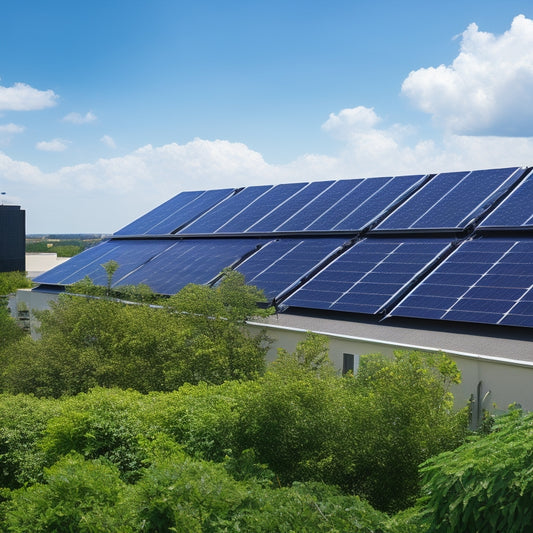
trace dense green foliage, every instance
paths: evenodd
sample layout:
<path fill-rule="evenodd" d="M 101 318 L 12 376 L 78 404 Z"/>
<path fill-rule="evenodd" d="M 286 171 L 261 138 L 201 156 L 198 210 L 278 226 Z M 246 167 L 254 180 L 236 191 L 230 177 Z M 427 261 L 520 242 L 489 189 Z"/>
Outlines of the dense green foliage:
<path fill-rule="evenodd" d="M 3 391 L 15 393 L 31 393 L 40 396 L 58 396 L 86 391 L 95 386 L 130 388 L 144 392 L 175 389 L 186 383 L 221 383 L 226 380 L 255 378 L 263 369 L 267 345 L 265 334 L 251 334 L 244 324 L 249 318 L 267 312 L 256 305 L 264 297 L 256 288 L 246 286 L 241 275 L 235 272 L 227 274 L 216 288 L 194 285 L 190 285 L 158 307 L 126 303 L 106 298 L 83 297 L 65 294 L 51 304 L 51 310 L 39 313 L 41 338 L 37 341 L 27 337 L 0 350 L 0 365 Z M 90 289 L 93 285 L 86 283 L 84 287 Z"/>
<path fill-rule="evenodd" d="M 523 417 L 521 410 L 513 410 L 498 419 L 490 435 L 477 438 L 452 452 L 444 453 L 427 461 L 421 470 L 423 478 L 423 497 L 420 504 L 423 510 L 424 521 L 429 531 L 438 533 L 462 531 L 475 532 L 498 531 L 513 533 L 531 531 L 533 521 L 533 413 Z"/>
<path fill-rule="evenodd" d="M 16 271 L 11 272 L 0 272 L 0 296 L 5 296 L 16 291 L 17 289 L 26 288 L 30 288 L 32 284 L 31 280 L 26 277 L 25 273 Z"/>
<path fill-rule="evenodd" d="M 25 248 L 27 253 L 55 253 L 60 257 L 71 257 L 96 244 L 102 240 L 100 236 L 52 236 L 47 237 L 27 239 Z"/>
<path fill-rule="evenodd" d="M 26 277 L 25 273 L 14 271 L 12 272 L 0 272 L 0 350 L 19 340 L 24 336 L 24 332 L 16 323 L 11 316 L 7 306 L 8 302 L 7 296 L 18 289 L 25 288 L 31 288 L 32 282 Z"/>
<path fill-rule="evenodd" d="M 0 468 L 4 502 L 0 509 L 0 529 L 7 531 L 171 531 L 268 531 L 388 531 L 388 519 L 355 496 L 347 495 L 322 483 L 296 483 L 280 489 L 267 468 L 257 463 L 252 450 L 233 458 L 224 453 L 218 462 L 209 461 L 194 453 L 194 447 L 209 449 L 206 440 L 214 433 L 209 421 L 222 428 L 229 404 L 239 411 L 240 397 L 249 393 L 250 383 L 233 382 L 218 386 L 190 386 L 177 392 L 145 395 L 136 392 L 102 389 L 72 397 L 54 400 L 38 399 L 25 395 L 0 397 Z M 231 441 L 231 431 L 218 441 Z M 214 394 L 210 410 L 208 399 L 210 389 Z M 196 411 L 197 400 L 203 397 L 203 406 Z"/>

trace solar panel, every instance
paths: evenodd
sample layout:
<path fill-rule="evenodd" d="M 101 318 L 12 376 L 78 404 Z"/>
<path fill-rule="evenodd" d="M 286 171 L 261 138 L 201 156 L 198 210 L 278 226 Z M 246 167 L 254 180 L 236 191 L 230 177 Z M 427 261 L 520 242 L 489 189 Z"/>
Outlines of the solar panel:
<path fill-rule="evenodd" d="M 246 187 L 227 199 L 186 227 L 177 233 L 184 234 L 208 234 L 215 233 L 219 228 L 238 215 L 252 203 L 262 196 L 262 195 L 273 187 L 269 185 L 267 186 L 254 186 Z"/>
<path fill-rule="evenodd" d="M 533 227 L 533 172 L 490 214 L 480 225 L 481 228 L 529 228 Z"/>
<path fill-rule="evenodd" d="M 424 176 L 419 175 L 414 176 L 403 176 L 391 178 L 375 178 L 367 179 L 357 188 L 349 193 L 331 209 L 326 212 L 307 228 L 311 230 L 362 230 L 383 213 L 388 208 L 398 203 Z"/>
<path fill-rule="evenodd" d="M 229 196 L 233 191 L 233 189 L 218 189 L 220 190 L 202 191 L 193 191 L 181 193 L 169 200 L 115 233 L 117 235 L 165 234 L 172 232 L 184 224 L 190 222 L 223 199 Z"/>
<path fill-rule="evenodd" d="M 256 201 L 252 202 L 243 210 L 216 230 L 215 233 L 239 233 L 246 232 L 252 226 L 264 217 L 272 212 L 280 205 L 288 201 L 306 185 L 306 183 L 291 183 L 287 184 L 277 185 L 262 195 Z M 273 231 L 275 226 L 267 229 L 266 231 Z"/>
<path fill-rule="evenodd" d="M 204 284 L 208 283 L 218 276 L 223 269 L 232 265 L 254 250 L 266 241 L 257 239 L 189 239 L 191 240 L 168 241 L 168 247 L 159 255 L 119 280 L 115 285 L 134 284 L 145 283 L 156 293 L 169 295 L 174 294 L 189 283 Z"/>
<path fill-rule="evenodd" d="M 465 242 L 395 308 L 391 312 L 391 316 L 400 316 L 480 323 L 524 326 L 533 327 L 533 238 L 516 239 L 502 238 L 483 238 Z"/>
<path fill-rule="evenodd" d="M 264 290 L 266 296 L 271 299 L 275 298 L 299 281 L 311 270 L 340 247 L 346 241 L 341 238 L 307 238 L 305 239 L 284 239 L 271 241 L 239 266 L 237 270 L 244 274 L 247 283 L 255 285 Z"/>
<path fill-rule="evenodd" d="M 68 285 L 81 280 L 87 275 L 96 284 L 107 285 L 107 275 L 102 265 L 113 259 L 120 265 L 113 278 L 117 280 L 133 271 L 149 261 L 170 246 L 172 242 L 165 240 L 116 240 L 112 239 L 89 249 L 73 257 L 64 263 L 45 273 L 35 278 L 37 283 L 60 285 Z"/>
<path fill-rule="evenodd" d="M 304 207 L 295 213 L 284 223 L 276 228 L 279 231 L 305 231 L 317 218 L 322 213 L 333 206 L 352 190 L 362 184 L 365 179 L 355 179 L 351 180 L 340 180 L 335 182 L 322 193 Z"/>
<path fill-rule="evenodd" d="M 280 205 L 274 208 L 272 212 L 262 218 L 250 227 L 247 231 L 252 232 L 268 232 L 273 231 L 284 223 L 295 214 L 320 195 L 331 186 L 335 181 L 330 181 L 314 182 L 308 184 L 296 194 Z"/>
<path fill-rule="evenodd" d="M 372 239 L 367 238 L 357 243 L 299 289 L 284 302 L 288 306 L 372 314 L 378 313 L 400 296 L 405 289 L 451 246 L 449 239 L 392 239 L 388 238 Z"/>
<path fill-rule="evenodd" d="M 413 230 L 464 229 L 486 210 L 499 197 L 506 192 L 509 187 L 520 178 L 521 172 L 515 167 L 502 169 L 482 170 L 470 172 L 455 172 L 438 174 L 434 177 L 382 222 L 377 226 L 376 230 Z"/>

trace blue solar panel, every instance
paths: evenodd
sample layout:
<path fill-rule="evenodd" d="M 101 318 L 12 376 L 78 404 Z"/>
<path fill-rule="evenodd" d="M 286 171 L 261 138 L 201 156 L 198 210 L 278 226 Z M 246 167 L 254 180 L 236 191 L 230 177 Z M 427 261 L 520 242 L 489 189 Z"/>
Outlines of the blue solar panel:
<path fill-rule="evenodd" d="M 36 282 L 44 284 L 68 285 L 81 280 L 87 275 L 96 284 L 107 285 L 107 275 L 102 265 L 113 259 L 120 265 L 114 276 L 114 280 L 119 280 L 144 264 L 172 245 L 172 241 L 160 240 L 110 240 L 89 249 L 77 255 L 55 268 L 35 278 Z"/>
<path fill-rule="evenodd" d="M 526 326 L 533 327 L 533 310 L 530 305 L 533 300 L 533 238 L 516 239 L 502 238 L 485 238 L 465 242 L 397 306 L 391 312 L 391 316 L 402 316 L 482 323 Z"/>
<path fill-rule="evenodd" d="M 314 182 L 307 185 L 295 195 L 277 207 L 268 215 L 264 217 L 247 230 L 251 232 L 269 232 L 274 230 L 283 224 L 292 216 L 303 208 L 321 194 L 335 182 L 333 181 L 323 181 L 321 182 Z"/>
<path fill-rule="evenodd" d="M 168 241 L 168 247 L 159 255 L 153 259 L 119 280 L 116 285 L 145 283 L 156 293 L 163 294 L 174 294 L 189 283 L 204 284 L 208 283 L 218 276 L 223 269 L 232 265 L 254 250 L 265 241 L 256 239 L 192 239 L 180 241 Z"/>
<path fill-rule="evenodd" d="M 344 243 L 344 239 L 334 238 L 309 238 L 305 239 L 287 239 L 272 241 L 241 264 L 238 269 L 245 277 L 247 283 L 257 286 L 265 291 L 265 295 L 270 298 L 275 298 L 301 279 L 307 273 L 335 251 Z"/>
<path fill-rule="evenodd" d="M 115 235 L 134 235 L 149 234 L 154 235 L 171 233 L 185 224 L 190 222 L 228 196 L 233 192 L 233 189 L 219 189 L 219 190 L 184 192 L 179 194 L 115 233 Z"/>
<path fill-rule="evenodd" d="M 373 314 L 380 312 L 404 291 L 407 286 L 427 269 L 450 245 L 450 241 L 446 239 L 363 239 L 335 260 L 287 299 L 285 303 L 289 306 Z"/>
<path fill-rule="evenodd" d="M 245 188 L 236 194 L 230 197 L 221 203 L 197 220 L 177 233 L 190 234 L 196 233 L 201 234 L 207 234 L 214 233 L 222 226 L 249 206 L 249 204 L 255 201 L 259 198 L 273 186 L 251 186 Z"/>
<path fill-rule="evenodd" d="M 367 226 L 383 213 L 387 209 L 398 203 L 418 184 L 422 181 L 423 176 L 417 175 L 411 176 L 401 176 L 386 180 L 376 179 L 367 180 L 374 186 L 374 181 L 384 182 L 377 185 L 367 198 L 360 198 L 355 208 L 343 219 L 332 228 L 335 230 L 351 230 L 355 229 L 360 230 Z"/>
<path fill-rule="evenodd" d="M 529 228 L 533 227 L 533 173 L 530 173 L 528 177 L 480 224 L 480 228 Z"/>
<path fill-rule="evenodd" d="M 182 192 L 129 224 L 115 233 L 115 235 L 137 235 L 144 234 L 161 221 L 173 213 L 188 205 L 201 195 L 204 191 L 192 191 L 188 192 Z"/>
<path fill-rule="evenodd" d="M 359 186 L 363 183 L 364 179 L 355 179 L 353 180 L 340 180 L 334 183 L 312 201 L 303 208 L 298 211 L 283 224 L 276 229 L 279 231 L 305 231 L 316 220 L 319 215 L 328 209 L 333 206 L 347 194 L 355 188 Z"/>
<path fill-rule="evenodd" d="M 277 185 L 264 194 L 254 202 L 253 202 L 239 213 L 216 230 L 215 233 L 240 233 L 245 232 L 253 225 L 264 217 L 268 215 L 280 205 L 289 200 L 304 187 L 307 183 L 292 183 L 290 184 Z M 266 231 L 273 231 L 276 226 L 272 226 Z"/>
<path fill-rule="evenodd" d="M 213 190 L 205 192 L 188 205 L 164 218 L 156 225 L 151 228 L 145 233 L 153 235 L 160 235 L 174 232 L 186 224 L 191 222 L 198 217 L 223 200 L 233 193 L 234 189 L 223 189 L 221 190 Z"/>
<path fill-rule="evenodd" d="M 442 229 L 464 229 L 493 204 L 496 199 L 506 192 L 509 187 L 520 178 L 520 173 L 517 168 L 485 170 L 470 172 L 441 173 L 434 177 L 401 206 L 377 226 L 376 230 L 403 230 Z"/>

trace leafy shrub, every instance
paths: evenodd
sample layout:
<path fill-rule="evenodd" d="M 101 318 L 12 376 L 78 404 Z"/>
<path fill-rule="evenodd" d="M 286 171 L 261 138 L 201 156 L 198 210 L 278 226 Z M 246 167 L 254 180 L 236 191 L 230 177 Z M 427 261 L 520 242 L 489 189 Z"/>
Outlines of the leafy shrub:
<path fill-rule="evenodd" d="M 44 454 L 37 444 L 45 433 L 48 420 L 56 416 L 59 410 L 59 405 L 55 402 L 24 395 L 13 396 L 7 395 L 0 395 L 0 488 L 17 488 L 26 483 L 34 482 L 41 479 L 43 467 L 45 463 Z"/>
<path fill-rule="evenodd" d="M 130 506 L 137 510 L 138 521 L 143 523 L 144 530 L 156 532 L 179 531 L 185 533 L 208 531 L 217 531 L 213 528 L 214 524 L 229 517 L 245 498 L 246 491 L 243 485 L 229 476 L 222 465 L 191 459 L 182 455 L 170 454 L 169 456 L 156 458 L 135 486 L 135 490 Z"/>
<path fill-rule="evenodd" d="M 3 505 L 4 522 L 7 531 L 25 533 L 51 531 L 105 533 L 112 531 L 120 531 L 126 533 L 134 530 L 131 523 L 129 507 L 121 504 L 125 488 L 115 467 L 101 460 L 86 461 L 80 455 L 72 453 L 64 457 L 55 465 L 44 471 L 44 483 L 39 483 L 13 491 Z"/>
<path fill-rule="evenodd" d="M 514 410 L 496 420 L 493 433 L 476 439 L 451 452 L 444 453 L 428 460 L 421 468 L 423 480 L 423 496 L 420 503 L 424 513 L 425 521 L 430 531 L 438 533 L 461 531 L 500 531 L 510 533 L 530 531 L 533 523 L 533 413 L 524 416 L 520 410 Z"/>
<path fill-rule="evenodd" d="M 237 511 L 227 523 L 227 528 L 222 531 L 245 531 L 249 533 L 277 532 L 282 533 L 309 533 L 322 532 L 337 533 L 344 532 L 371 533 L 385 530 L 387 517 L 356 496 L 343 495 L 337 488 L 320 483 L 294 483 L 292 487 L 273 489 L 257 488 L 251 491 L 247 504 Z"/>

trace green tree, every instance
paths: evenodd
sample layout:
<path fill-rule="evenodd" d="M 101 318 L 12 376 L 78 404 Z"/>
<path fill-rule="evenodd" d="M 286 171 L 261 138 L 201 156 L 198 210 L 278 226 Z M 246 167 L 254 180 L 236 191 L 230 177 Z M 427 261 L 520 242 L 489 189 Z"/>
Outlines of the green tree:
<path fill-rule="evenodd" d="M 423 496 L 418 504 L 428 530 L 436 533 L 502 531 L 509 533 L 530 532 L 533 522 L 533 481 L 532 468 L 533 446 L 533 413 L 525 415 L 519 410 L 513 410 L 498 418 L 491 434 L 479 437 L 451 452 L 444 453 L 430 459 L 422 466 Z"/>
<path fill-rule="evenodd" d="M 265 310 L 256 306 L 261 294 L 257 289 L 246 286 L 241 274 L 229 274 L 216 288 L 190 285 L 170 299 L 164 307 L 125 303 L 107 298 L 91 297 L 87 298 L 66 294 L 61 295 L 57 302 L 52 302 L 50 310 L 39 313 L 41 339 L 36 341 L 28 340 L 8 346 L 1 361 L 4 390 L 15 393 L 20 392 L 57 396 L 86 391 L 95 386 L 131 388 L 144 392 L 155 390 L 173 390 L 187 382 L 196 383 L 203 381 L 220 384 L 226 380 L 255 378 L 263 369 L 267 345 L 265 334 L 252 335 L 245 326 L 246 320 L 255 314 L 264 314 Z M 95 287 L 89 280 L 83 280 L 76 288 L 91 293 Z"/>

